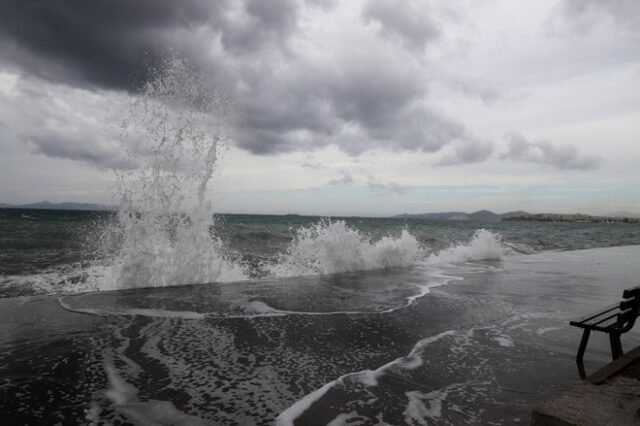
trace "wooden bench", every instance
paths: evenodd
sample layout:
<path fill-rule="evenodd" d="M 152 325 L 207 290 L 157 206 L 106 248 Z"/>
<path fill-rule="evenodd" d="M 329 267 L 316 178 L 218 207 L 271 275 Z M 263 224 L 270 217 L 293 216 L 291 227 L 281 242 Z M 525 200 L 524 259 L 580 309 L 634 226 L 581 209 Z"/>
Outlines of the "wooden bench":
<path fill-rule="evenodd" d="M 570 321 L 570 325 L 582 328 L 584 330 L 576 358 L 580 367 L 582 363 L 582 359 L 592 330 L 607 333 L 609 336 L 611 347 L 611 352 L 613 360 L 617 359 L 624 354 L 620 340 L 621 334 L 625 333 L 632 329 L 638 316 L 640 309 L 640 286 L 623 290 L 623 300 L 619 303 L 610 306 L 604 309 L 585 316 L 576 321 Z M 583 368 L 580 374 L 583 375 Z"/>

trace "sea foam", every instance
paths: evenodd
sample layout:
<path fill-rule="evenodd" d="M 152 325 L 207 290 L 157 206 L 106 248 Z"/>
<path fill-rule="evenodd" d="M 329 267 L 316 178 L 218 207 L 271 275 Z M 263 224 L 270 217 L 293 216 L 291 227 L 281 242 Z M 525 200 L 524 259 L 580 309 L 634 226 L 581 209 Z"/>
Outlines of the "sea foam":
<path fill-rule="evenodd" d="M 501 235 L 484 229 L 478 229 L 468 243 L 459 243 L 437 253 L 433 253 L 426 259 L 426 263 L 431 264 L 437 264 L 456 263 L 472 261 L 489 260 L 499 260 L 512 252 L 508 247 L 504 245 Z"/>
<path fill-rule="evenodd" d="M 63 268 L 55 268 L 36 274 L 4 277 L 0 284 L 28 288 L 39 294 L 70 294 L 91 291 L 107 291 L 135 287 L 159 287 L 173 285 L 216 282 L 229 283 L 248 280 L 249 273 L 246 266 L 232 257 L 223 241 L 210 235 L 202 223 L 196 230 L 186 225 L 174 231 L 177 235 L 173 239 L 161 229 L 157 222 L 148 226 L 151 231 L 141 237 L 129 236 L 129 242 L 115 258 L 109 259 L 113 264 L 68 265 Z M 477 230 L 468 242 L 459 242 L 439 251 L 432 251 L 407 230 L 375 240 L 359 230 L 348 226 L 344 221 L 331 221 L 327 219 L 295 231 L 290 244 L 274 261 L 256 266 L 261 269 L 256 275 L 269 279 L 302 276 L 311 276 L 402 267 L 427 267 L 431 277 L 415 298 L 419 298 L 435 285 L 433 279 L 434 270 L 444 265 L 485 260 L 499 260 L 515 252 L 503 243 L 500 235 L 484 229 Z M 144 229 L 145 218 L 134 222 L 128 232 L 136 233 Z M 441 279 L 447 282 L 453 278 L 447 275 Z"/>
<path fill-rule="evenodd" d="M 282 277 L 327 274 L 361 271 L 414 265 L 424 253 L 417 239 L 405 229 L 398 237 L 386 236 L 377 241 L 373 241 L 356 229 L 348 227 L 344 221 L 321 220 L 317 223 L 308 227 L 303 227 L 297 230 L 290 245 L 285 254 L 280 256 L 277 263 L 265 267 L 273 276 Z"/>

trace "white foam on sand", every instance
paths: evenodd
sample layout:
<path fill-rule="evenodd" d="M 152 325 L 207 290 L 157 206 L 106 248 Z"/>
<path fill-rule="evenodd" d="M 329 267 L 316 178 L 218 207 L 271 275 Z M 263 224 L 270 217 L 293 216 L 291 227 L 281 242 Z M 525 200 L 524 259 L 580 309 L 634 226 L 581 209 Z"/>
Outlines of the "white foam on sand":
<path fill-rule="evenodd" d="M 382 366 L 375 370 L 366 370 L 358 372 L 346 374 L 314 391 L 295 403 L 280 414 L 276 420 L 277 426 L 293 426 L 296 419 L 302 415 L 309 407 L 320 399 L 333 387 L 340 384 L 344 384 L 347 380 L 359 382 L 365 386 L 377 386 L 379 377 L 387 370 L 392 367 L 399 367 L 405 369 L 415 369 L 421 366 L 423 361 L 420 354 L 428 345 L 441 339 L 456 334 L 452 329 L 426 338 L 419 341 L 414 347 L 408 356 L 396 359 Z"/>
<path fill-rule="evenodd" d="M 124 309 L 86 308 L 74 307 L 65 302 L 65 296 L 63 296 L 58 298 L 58 302 L 61 307 L 66 310 L 72 312 L 100 316 L 142 316 L 149 317 L 172 318 L 176 318 L 190 320 L 200 320 L 206 318 L 207 314 L 189 311 L 172 311 L 156 309 L 144 309 L 134 308 Z"/>
<path fill-rule="evenodd" d="M 241 319 L 246 318 L 291 316 L 295 315 L 306 316 L 358 315 L 373 314 L 388 314 L 410 306 L 430 292 L 432 288 L 446 285 L 453 280 L 458 280 L 462 278 L 444 274 L 439 270 L 425 266 L 430 270 L 425 272 L 425 284 L 421 285 L 411 284 L 415 289 L 415 293 L 405 298 L 404 303 L 384 310 L 346 310 L 324 311 L 300 311 L 276 309 L 265 302 L 260 300 L 250 300 L 232 304 L 227 312 L 208 312 L 176 311 L 160 309 L 128 308 L 109 307 L 93 308 L 78 306 L 66 301 L 67 298 L 78 297 L 73 295 L 59 297 L 58 302 L 63 309 L 73 312 L 101 316 L 138 316 L 198 320 L 209 318 Z"/>
<path fill-rule="evenodd" d="M 418 391 L 410 391 L 405 393 L 408 400 L 408 403 L 404 413 L 406 423 L 410 425 L 417 424 L 427 426 L 428 424 L 425 418 L 429 418 L 433 419 L 441 417 L 442 409 L 442 402 L 448 393 L 438 390 L 429 393 L 425 393 Z"/>
<path fill-rule="evenodd" d="M 513 347 L 514 345 L 513 339 L 509 336 L 505 335 L 502 335 L 494 337 L 494 340 L 502 347 Z"/>
<path fill-rule="evenodd" d="M 107 401 L 109 401 L 112 408 L 125 414 L 128 419 L 136 424 L 146 426 L 156 425 L 177 424 L 191 425 L 195 426 L 208 424 L 204 420 L 194 416 L 186 414 L 177 409 L 170 401 L 149 400 L 141 401 L 138 397 L 138 390 L 131 384 L 127 382 L 118 374 L 117 370 L 110 359 L 106 359 L 105 366 L 109 387 L 104 392 Z M 99 407 L 94 403 L 87 417 L 99 418 Z"/>
<path fill-rule="evenodd" d="M 326 426 L 356 426 L 361 425 L 365 423 L 365 419 L 358 415 L 356 411 L 353 411 L 349 413 L 343 413 L 339 414 L 336 418 L 329 422 Z"/>

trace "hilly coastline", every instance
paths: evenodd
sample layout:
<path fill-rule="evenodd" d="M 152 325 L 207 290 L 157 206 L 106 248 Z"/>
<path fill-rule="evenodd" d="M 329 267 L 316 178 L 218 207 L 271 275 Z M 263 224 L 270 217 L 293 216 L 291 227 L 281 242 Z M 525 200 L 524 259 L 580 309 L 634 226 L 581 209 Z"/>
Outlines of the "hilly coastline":
<path fill-rule="evenodd" d="M 93 211 L 103 211 L 116 210 L 117 208 L 113 206 L 89 203 L 64 202 L 60 203 L 54 203 L 47 201 L 25 204 L 18 204 L 16 205 L 12 204 L 0 203 L 0 208 L 13 209 L 23 209 L 46 210 L 70 210 Z"/>
<path fill-rule="evenodd" d="M 587 223 L 640 223 L 640 216 L 629 212 L 619 212 L 597 216 L 577 213 L 573 214 L 545 213 L 533 214 L 523 211 L 515 211 L 499 214 L 486 210 L 481 210 L 473 213 L 457 212 L 425 213 L 423 214 L 405 214 L 393 216 L 393 218 L 462 221 L 517 221 L 540 222 L 564 222 Z"/>
<path fill-rule="evenodd" d="M 461 212 L 457 211 L 449 212 L 415 214 L 404 214 L 393 216 L 394 218 L 411 219 L 449 220 L 463 220 L 486 221 L 498 221 L 509 218 L 529 216 L 530 213 L 523 211 L 515 211 L 499 214 L 486 210 L 480 210 L 472 213 Z"/>
<path fill-rule="evenodd" d="M 489 210 L 481 210 L 471 213 L 457 211 L 411 214 L 406 213 L 392 216 L 390 218 L 403 219 L 420 219 L 446 221 L 514 221 L 545 222 L 569 222 L 592 223 L 640 223 L 640 215 L 624 211 L 610 213 L 602 215 L 590 215 L 578 213 L 572 214 L 546 213 L 531 213 L 524 211 L 511 211 L 503 213 L 495 213 Z M 47 201 L 25 204 L 14 204 L 0 203 L 0 209 L 66 210 L 87 211 L 112 211 L 117 210 L 117 206 L 89 203 L 66 202 L 54 203 Z"/>

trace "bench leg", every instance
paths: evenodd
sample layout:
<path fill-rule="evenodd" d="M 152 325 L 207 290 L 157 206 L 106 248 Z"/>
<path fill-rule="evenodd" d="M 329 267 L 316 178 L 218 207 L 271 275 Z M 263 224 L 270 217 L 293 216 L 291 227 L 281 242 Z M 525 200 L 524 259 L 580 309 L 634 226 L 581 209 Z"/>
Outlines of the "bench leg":
<path fill-rule="evenodd" d="M 620 339 L 620 334 L 618 333 L 610 333 L 609 336 L 611 345 L 611 349 L 612 359 L 615 360 L 622 356 L 623 355 L 623 351 Z"/>
<path fill-rule="evenodd" d="M 583 358 L 584 353 L 590 336 L 591 330 L 585 328 L 583 334 L 580 344 L 578 352 L 575 358 L 580 362 Z"/>
<path fill-rule="evenodd" d="M 585 380 L 586 378 L 586 374 L 583 361 L 582 359 L 577 359 L 576 361 L 579 375 L 580 379 Z"/>

